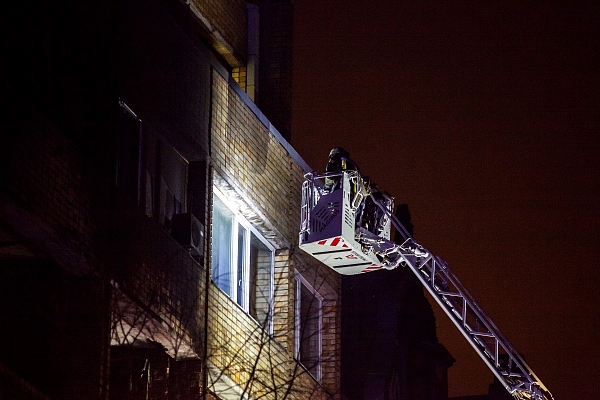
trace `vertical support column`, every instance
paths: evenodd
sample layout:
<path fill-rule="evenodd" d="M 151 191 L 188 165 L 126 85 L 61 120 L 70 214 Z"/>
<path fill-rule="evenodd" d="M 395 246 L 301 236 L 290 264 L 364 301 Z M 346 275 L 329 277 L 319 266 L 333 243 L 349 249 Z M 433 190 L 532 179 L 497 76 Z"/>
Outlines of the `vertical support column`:
<path fill-rule="evenodd" d="M 251 3 L 247 3 L 247 18 L 248 30 L 247 35 L 248 39 L 247 58 L 247 77 L 246 92 L 252 101 L 256 102 L 259 90 L 258 84 L 259 68 L 259 47 L 260 49 L 259 36 L 260 29 L 259 22 L 260 18 L 258 5 Z"/>

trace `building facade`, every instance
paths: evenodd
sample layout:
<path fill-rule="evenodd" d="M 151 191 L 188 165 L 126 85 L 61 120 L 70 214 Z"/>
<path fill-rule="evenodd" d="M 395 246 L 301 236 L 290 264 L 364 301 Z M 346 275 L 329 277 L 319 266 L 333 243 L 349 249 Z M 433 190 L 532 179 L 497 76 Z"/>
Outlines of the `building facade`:
<path fill-rule="evenodd" d="M 113 1 L 38 3 L 17 6 L 3 22 L 3 47 L 9 63 L 3 78 L 2 103 L 7 117 L 2 122 L 0 224 L 0 278 L 2 315 L 0 353 L 0 393 L 7 399 L 307 399 L 339 399 L 340 375 L 340 278 L 296 249 L 303 175 L 309 169 L 290 145 L 292 1 L 195 0 L 187 3 L 174 0 Z"/>
<path fill-rule="evenodd" d="M 120 0 L 52 3 L 33 0 L 4 14 L 2 42 L 6 61 L 1 96 L 5 118 L 1 121 L 0 185 L 0 397 L 10 399 L 446 399 L 446 371 L 453 361 L 435 338 L 435 322 L 421 288 L 403 272 L 342 281 L 341 277 L 297 248 L 302 183 L 309 168 L 290 145 L 293 0 Z"/>

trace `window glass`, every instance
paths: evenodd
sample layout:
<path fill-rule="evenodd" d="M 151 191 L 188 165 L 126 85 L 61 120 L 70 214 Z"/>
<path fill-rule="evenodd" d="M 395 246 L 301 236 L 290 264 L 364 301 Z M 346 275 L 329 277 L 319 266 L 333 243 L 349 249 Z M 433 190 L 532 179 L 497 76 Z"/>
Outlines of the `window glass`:
<path fill-rule="evenodd" d="M 273 279 L 273 253 L 254 233 L 251 236 L 249 260 L 250 266 L 249 271 L 250 275 L 248 280 L 249 286 L 249 312 L 259 323 L 264 324 L 268 321 L 272 307 Z"/>
<path fill-rule="evenodd" d="M 297 359 L 319 382 L 321 378 L 321 334 L 322 302 L 320 297 L 312 287 L 303 279 L 297 274 L 296 285 L 296 351 Z"/>
<path fill-rule="evenodd" d="M 157 167 L 157 162 L 156 157 L 159 146 L 158 141 L 158 137 L 149 128 L 145 134 L 143 143 L 144 153 L 145 179 L 142 198 L 145 202 L 144 207 L 146 215 L 153 218 L 157 216 L 158 197 L 157 190 L 158 185 L 156 177 Z"/>
<path fill-rule="evenodd" d="M 142 129 L 140 120 L 124 103 L 120 103 L 118 118 L 117 135 L 117 148 L 116 185 L 137 204 L 139 200 L 140 178 L 140 148 Z"/>
<path fill-rule="evenodd" d="M 166 230 L 170 230 L 171 226 L 171 222 L 174 214 L 183 213 L 186 207 L 185 201 L 186 195 L 187 171 L 187 164 L 175 150 L 172 146 L 163 141 L 159 141 L 160 165 L 159 164 L 160 172 L 160 207 L 159 220 L 161 224 Z"/>
<path fill-rule="evenodd" d="M 273 304 L 273 288 L 274 250 L 262 236 L 240 215 L 232 211 L 223 195 L 215 187 L 213 199 L 212 267 L 212 278 L 215 283 L 262 326 L 270 331 L 272 327 L 271 320 Z"/>
<path fill-rule="evenodd" d="M 247 290 L 245 286 L 247 282 L 246 272 L 247 262 L 247 242 L 248 232 L 242 225 L 238 223 L 237 228 L 238 228 L 237 253 L 237 274 L 236 278 L 237 284 L 237 303 L 245 309 L 246 304 L 245 303 Z"/>
<path fill-rule="evenodd" d="M 142 122 L 127 105 L 120 101 L 119 115 L 117 131 L 116 185 L 149 216 L 157 219 L 159 223 L 165 230 L 170 231 L 172 226 L 171 222 L 174 214 L 186 213 L 188 206 L 186 202 L 187 198 L 188 162 L 165 140 L 150 127 Z"/>
<path fill-rule="evenodd" d="M 231 278 L 230 269 L 233 252 L 232 246 L 233 226 L 233 214 L 216 195 L 213 202 L 212 253 L 212 279 L 224 292 L 231 296 Z"/>

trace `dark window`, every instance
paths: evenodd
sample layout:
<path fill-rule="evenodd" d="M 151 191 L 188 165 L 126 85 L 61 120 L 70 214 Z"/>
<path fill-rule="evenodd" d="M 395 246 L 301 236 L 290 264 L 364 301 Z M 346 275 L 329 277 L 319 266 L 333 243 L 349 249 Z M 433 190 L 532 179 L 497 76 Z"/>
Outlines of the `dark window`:
<path fill-rule="evenodd" d="M 295 337 L 296 357 L 309 372 L 319 381 L 321 380 L 321 355 L 322 347 L 321 343 L 322 339 L 321 331 L 322 323 L 322 298 L 317 292 L 301 275 L 297 274 L 296 277 L 295 304 L 296 318 Z"/>
<path fill-rule="evenodd" d="M 129 197 L 138 204 L 140 200 L 141 177 L 142 165 L 141 167 L 142 126 L 141 121 L 128 106 L 121 102 L 119 109 L 117 128 L 117 146 L 116 185 Z"/>

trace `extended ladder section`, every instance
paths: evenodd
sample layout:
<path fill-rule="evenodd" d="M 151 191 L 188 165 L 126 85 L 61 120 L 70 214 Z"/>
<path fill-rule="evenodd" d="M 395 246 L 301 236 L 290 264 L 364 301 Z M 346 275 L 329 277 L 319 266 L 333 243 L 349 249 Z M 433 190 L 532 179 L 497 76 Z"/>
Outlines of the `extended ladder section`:
<path fill-rule="evenodd" d="M 409 267 L 510 394 L 517 399 L 553 400 L 552 395 L 501 333 L 489 317 L 476 302 L 443 260 L 415 241 L 393 214 L 389 197 L 373 197 L 368 188 L 361 188 L 360 176 L 355 172 L 345 172 L 336 174 L 307 174 L 303 189 L 303 201 L 301 217 L 300 247 L 338 272 L 346 274 L 355 274 L 368 272 L 378 269 L 391 269 L 401 266 Z M 365 225 L 364 212 L 372 216 L 373 210 L 365 210 L 367 195 L 380 212 L 379 222 L 374 226 Z M 322 188 L 322 178 L 339 179 L 340 189 L 327 192 Z M 404 239 L 400 245 L 389 240 L 389 226 L 390 222 Z M 354 223 L 352 233 L 347 227 Z M 335 246 L 330 245 L 335 241 Z"/>

